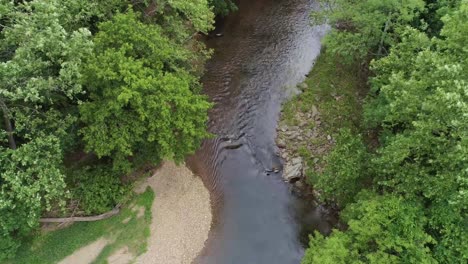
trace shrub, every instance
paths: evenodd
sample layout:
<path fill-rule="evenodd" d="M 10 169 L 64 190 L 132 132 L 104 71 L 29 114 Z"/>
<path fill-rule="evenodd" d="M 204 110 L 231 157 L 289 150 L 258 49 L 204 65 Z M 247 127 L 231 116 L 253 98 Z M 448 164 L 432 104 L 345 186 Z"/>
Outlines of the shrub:
<path fill-rule="evenodd" d="M 110 210 L 118 204 L 123 198 L 129 189 L 128 187 L 123 184 L 117 174 L 108 168 L 103 166 L 98 166 L 96 167 L 87 167 L 73 173 L 72 179 L 74 183 L 71 191 L 72 193 L 73 199 L 78 200 L 80 208 L 88 215 L 93 214 L 99 214 Z"/>

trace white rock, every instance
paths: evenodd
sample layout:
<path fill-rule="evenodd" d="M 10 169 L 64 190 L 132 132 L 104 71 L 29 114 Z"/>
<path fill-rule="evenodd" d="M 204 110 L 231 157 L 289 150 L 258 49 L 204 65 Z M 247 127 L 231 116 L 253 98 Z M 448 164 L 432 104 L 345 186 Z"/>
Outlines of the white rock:
<path fill-rule="evenodd" d="M 302 158 L 298 157 L 292 159 L 290 163 L 287 163 L 284 170 L 283 175 L 284 180 L 288 181 L 289 182 L 300 179 L 302 176 L 303 163 Z"/>

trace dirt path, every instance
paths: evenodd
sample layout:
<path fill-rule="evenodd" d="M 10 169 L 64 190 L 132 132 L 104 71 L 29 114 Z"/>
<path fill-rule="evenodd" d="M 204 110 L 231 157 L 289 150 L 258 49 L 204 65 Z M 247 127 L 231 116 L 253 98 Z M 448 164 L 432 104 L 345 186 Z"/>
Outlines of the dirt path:
<path fill-rule="evenodd" d="M 75 251 L 75 252 L 58 263 L 61 264 L 86 264 L 90 263 L 95 260 L 105 246 L 106 246 L 108 242 L 105 238 L 101 238 L 90 244 Z"/>
<path fill-rule="evenodd" d="M 203 248 L 209 232 L 212 219 L 209 192 L 204 186 L 200 178 L 194 176 L 191 171 L 184 166 L 177 166 L 172 162 L 164 162 L 160 169 L 152 177 L 147 180 L 147 184 L 152 187 L 155 193 L 155 198 L 152 208 L 152 215 L 151 234 L 148 247 L 148 252 L 137 258 L 136 263 L 153 264 L 190 264 L 193 260 Z"/>

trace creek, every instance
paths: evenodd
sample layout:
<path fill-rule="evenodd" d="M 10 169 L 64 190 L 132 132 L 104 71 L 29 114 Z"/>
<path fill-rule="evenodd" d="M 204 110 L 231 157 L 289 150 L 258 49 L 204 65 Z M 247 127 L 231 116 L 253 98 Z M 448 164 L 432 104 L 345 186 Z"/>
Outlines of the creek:
<path fill-rule="evenodd" d="M 296 86 L 305 79 L 320 51 L 320 42 L 327 29 L 322 26 L 311 27 L 309 16 L 312 9 L 317 7 L 315 1 L 305 0 L 239 0 L 238 4 L 239 10 L 218 23 L 215 33 L 223 36 L 207 39 L 208 47 L 214 49 L 214 53 L 207 65 L 203 79 L 204 91 L 215 105 L 210 112 L 209 131 L 218 137 L 204 141 L 200 150 L 186 161 L 194 172 L 201 176 L 206 187 L 210 190 L 213 210 L 213 222 L 209 237 L 204 249 L 195 262 L 205 264 L 299 264 L 307 243 L 307 235 L 315 230 L 325 233 L 330 233 L 332 223 L 327 216 L 327 210 L 319 206 L 309 199 L 302 199 L 293 192 L 290 185 L 282 180 L 281 172 L 268 172 L 275 167 L 281 168 L 281 159 L 276 155 L 277 149 L 275 143 L 276 129 L 282 102 L 296 92 Z"/>

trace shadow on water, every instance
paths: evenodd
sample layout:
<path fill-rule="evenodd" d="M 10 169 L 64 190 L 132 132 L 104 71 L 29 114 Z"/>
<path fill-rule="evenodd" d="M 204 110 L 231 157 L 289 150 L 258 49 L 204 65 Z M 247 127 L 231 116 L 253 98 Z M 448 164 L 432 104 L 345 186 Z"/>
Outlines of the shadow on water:
<path fill-rule="evenodd" d="M 213 58 L 209 61 L 203 81 L 204 91 L 216 105 L 210 112 L 209 131 L 219 136 L 205 141 L 199 151 L 188 159 L 188 164 L 200 176 L 211 193 L 214 220 L 206 247 L 195 262 L 213 264 L 276 264 L 299 263 L 303 255 L 308 233 L 317 230 L 324 233 L 330 232 L 332 224 L 323 208 L 316 207 L 312 201 L 295 196 L 288 185 L 282 181 L 281 173 L 268 173 L 264 171 L 281 164 L 281 160 L 274 154 L 277 150 L 274 142 L 281 103 L 294 91 L 297 84 L 305 79 L 320 51 L 320 40 L 326 31 L 325 27 L 310 27 L 309 13 L 316 6 L 313 0 L 240 0 L 239 11 L 227 17 L 215 32 L 224 36 L 209 39 L 206 44 L 215 50 Z"/>

